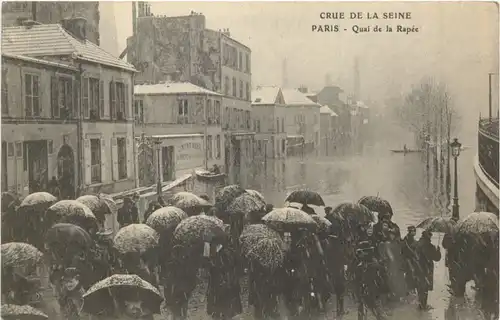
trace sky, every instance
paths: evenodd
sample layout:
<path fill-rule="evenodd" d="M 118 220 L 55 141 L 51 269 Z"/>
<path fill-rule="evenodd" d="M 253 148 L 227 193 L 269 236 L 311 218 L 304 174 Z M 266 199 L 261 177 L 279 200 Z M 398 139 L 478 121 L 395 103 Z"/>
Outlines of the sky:
<path fill-rule="evenodd" d="M 466 131 L 474 132 L 479 114 L 486 114 L 488 109 L 488 72 L 498 72 L 499 23 L 497 5 L 491 2 L 284 2 L 150 2 L 152 14 L 171 16 L 187 15 L 192 11 L 205 14 L 208 29 L 219 29 L 230 28 L 231 36 L 252 49 L 252 85 L 282 85 L 282 60 L 287 59 L 288 85 L 295 87 L 303 85 L 311 89 L 321 89 L 325 83 L 325 78 L 328 73 L 333 83 L 350 93 L 354 88 L 354 60 L 358 56 L 359 64 L 361 98 L 382 103 L 392 96 L 403 94 L 419 83 L 423 78 L 431 77 L 446 85 L 453 99 L 455 107 L 460 111 L 464 119 L 469 119 Z M 126 38 L 132 34 L 132 17 L 131 2 L 101 2 L 101 45 L 107 50 L 117 55 L 126 47 Z M 351 29 L 354 24 L 365 27 L 392 25 L 395 31 L 397 25 L 419 27 L 419 32 L 411 34 L 376 32 L 354 34 Z M 365 18 L 360 20 L 320 20 L 320 12 L 343 12 L 347 16 L 352 12 L 363 12 Z M 400 20 L 366 19 L 367 13 L 378 13 L 380 17 L 383 12 L 411 12 L 411 20 Z M 339 25 L 341 32 L 312 32 L 312 25 Z M 494 85 L 498 90 L 498 76 L 494 76 Z"/>

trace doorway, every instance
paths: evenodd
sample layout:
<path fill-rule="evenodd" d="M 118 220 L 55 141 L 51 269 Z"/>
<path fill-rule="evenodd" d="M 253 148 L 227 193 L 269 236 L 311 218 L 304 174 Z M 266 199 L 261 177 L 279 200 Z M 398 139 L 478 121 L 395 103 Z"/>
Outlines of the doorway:
<path fill-rule="evenodd" d="M 175 170 L 174 151 L 174 147 L 172 146 L 162 147 L 162 153 L 163 175 L 163 181 L 173 181 L 175 178 Z"/>
<path fill-rule="evenodd" d="M 28 179 L 29 193 L 32 193 L 47 190 L 48 184 L 48 163 L 47 140 L 40 140 L 36 141 L 24 141 L 24 171 L 28 173 Z"/>
<path fill-rule="evenodd" d="M 61 199 L 75 199 L 75 170 L 74 153 L 72 149 L 69 145 L 65 144 L 59 149 L 57 157 L 57 171 L 60 185 Z"/>

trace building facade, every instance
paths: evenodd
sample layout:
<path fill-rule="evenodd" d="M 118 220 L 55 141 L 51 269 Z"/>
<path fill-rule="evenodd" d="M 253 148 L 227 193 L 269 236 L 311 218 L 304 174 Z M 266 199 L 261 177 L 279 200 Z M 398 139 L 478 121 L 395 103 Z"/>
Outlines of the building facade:
<path fill-rule="evenodd" d="M 136 140 L 138 144 L 139 184 L 142 188 L 156 183 L 156 172 L 158 167 L 157 156 L 154 152 L 159 152 L 160 163 L 159 167 L 161 182 L 172 181 L 197 169 L 209 169 L 215 165 L 223 169 L 224 163 L 224 136 L 222 130 L 222 113 L 221 108 L 222 96 L 215 92 L 199 87 L 187 82 L 166 82 L 158 84 L 135 86 L 135 94 Z M 151 142 L 155 140 L 159 142 L 156 146 Z"/>
<path fill-rule="evenodd" d="M 136 66 L 140 72 L 136 78 L 136 83 L 158 83 L 162 81 L 174 81 L 189 82 L 222 95 L 222 129 L 225 135 L 224 154 L 226 172 L 235 174 L 229 176 L 231 182 L 239 181 L 240 173 L 250 164 L 253 152 L 253 141 L 254 135 L 251 126 L 251 50 L 230 36 L 229 30 L 219 31 L 207 29 L 205 16 L 193 12 L 189 16 L 171 17 L 148 15 L 141 15 L 135 18 L 136 31 L 134 35 L 128 39 L 127 56 L 128 61 Z"/>
<path fill-rule="evenodd" d="M 51 77 L 48 91 L 42 93 L 50 95 L 50 100 L 44 105 L 38 106 L 38 115 L 45 111 L 45 116 L 54 121 L 61 118 L 70 123 L 76 122 L 76 150 L 71 146 L 76 163 L 74 187 L 76 195 L 87 193 L 115 193 L 135 188 L 136 184 L 136 164 L 134 160 L 134 116 L 132 109 L 133 76 L 136 70 L 129 64 L 104 51 L 86 38 L 85 20 L 77 18 L 66 24 L 65 28 L 57 24 L 41 25 L 33 24 L 3 28 L 2 46 L 3 52 L 14 55 L 20 55 L 47 60 L 51 62 L 69 65 L 77 70 L 75 81 L 57 73 Z M 24 118 L 38 118 L 35 114 L 26 114 L 26 108 Z M 42 94 L 33 83 L 33 93 Z M 47 37 L 51 38 L 51 42 L 46 42 Z M 37 126 L 36 122 L 31 121 L 32 125 Z M 26 98 L 23 103 L 31 101 Z M 71 141 L 71 136 L 65 140 Z M 59 173 L 56 178 L 62 178 Z M 28 78 L 35 83 L 33 78 Z"/>
<path fill-rule="evenodd" d="M 321 146 L 320 155 L 329 156 L 334 154 L 336 147 L 337 123 L 338 115 L 327 106 L 322 106 L 320 110 L 320 124 L 321 142 Z"/>
<path fill-rule="evenodd" d="M 60 24 L 62 20 L 75 17 L 82 17 L 87 20 L 86 31 L 88 40 L 98 45 L 100 44 L 99 25 L 100 20 L 99 1 L 42 1 L 35 2 L 21 1 L 2 2 L 2 26 L 15 26 L 19 25 L 19 19 L 30 19 L 45 24 Z"/>
<path fill-rule="evenodd" d="M 296 89 L 282 89 L 283 94 L 286 106 L 286 110 L 285 129 L 289 142 L 295 144 L 297 143 L 297 137 L 302 137 L 304 152 L 309 153 L 318 153 L 320 149 L 320 105 L 307 98 L 305 94 Z"/>
<path fill-rule="evenodd" d="M 259 87 L 252 92 L 252 121 L 255 134 L 254 153 L 255 157 L 264 158 L 286 158 L 287 151 L 285 126 L 286 110 L 285 101 L 280 87 Z"/>

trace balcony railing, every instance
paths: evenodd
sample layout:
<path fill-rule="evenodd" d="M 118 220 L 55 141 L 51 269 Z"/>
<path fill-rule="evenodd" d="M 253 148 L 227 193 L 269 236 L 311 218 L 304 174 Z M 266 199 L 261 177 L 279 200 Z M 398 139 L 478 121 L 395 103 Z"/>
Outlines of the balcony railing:
<path fill-rule="evenodd" d="M 478 153 L 479 163 L 483 171 L 488 177 L 492 183 L 494 183 L 498 188 L 499 184 L 499 118 L 494 119 L 480 119 L 479 123 L 478 144 Z"/>

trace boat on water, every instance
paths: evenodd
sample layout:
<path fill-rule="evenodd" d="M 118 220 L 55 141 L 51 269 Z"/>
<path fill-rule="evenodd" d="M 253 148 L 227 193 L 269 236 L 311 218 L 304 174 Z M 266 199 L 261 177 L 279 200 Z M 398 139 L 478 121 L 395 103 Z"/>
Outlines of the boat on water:
<path fill-rule="evenodd" d="M 226 174 L 224 173 L 216 173 L 206 170 L 196 170 L 195 173 L 198 179 L 203 180 L 224 180 L 226 176 Z"/>

